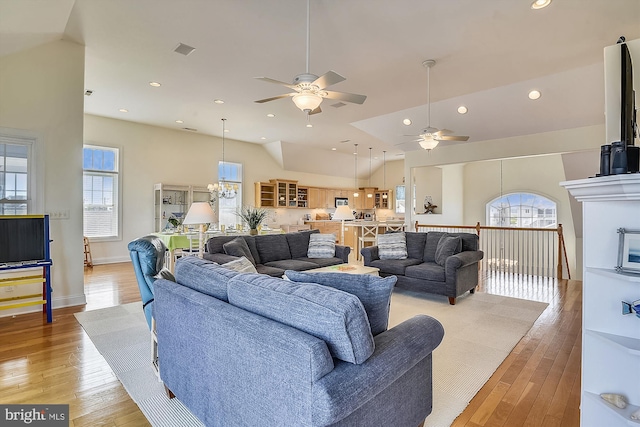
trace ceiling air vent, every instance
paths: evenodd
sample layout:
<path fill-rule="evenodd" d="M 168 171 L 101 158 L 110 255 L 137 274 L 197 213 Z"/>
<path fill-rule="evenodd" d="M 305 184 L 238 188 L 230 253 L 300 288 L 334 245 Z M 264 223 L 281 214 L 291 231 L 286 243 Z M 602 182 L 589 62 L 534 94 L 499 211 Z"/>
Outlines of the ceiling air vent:
<path fill-rule="evenodd" d="M 192 132 L 197 132 L 197 129 L 186 127 L 185 127 L 181 129 Z"/>
<path fill-rule="evenodd" d="M 177 47 L 173 50 L 178 53 L 186 56 L 193 52 L 195 48 L 185 44 L 181 43 L 179 43 Z"/>
<path fill-rule="evenodd" d="M 340 108 L 347 105 L 348 104 L 346 104 L 342 102 L 340 102 L 330 105 L 335 108 Z"/>

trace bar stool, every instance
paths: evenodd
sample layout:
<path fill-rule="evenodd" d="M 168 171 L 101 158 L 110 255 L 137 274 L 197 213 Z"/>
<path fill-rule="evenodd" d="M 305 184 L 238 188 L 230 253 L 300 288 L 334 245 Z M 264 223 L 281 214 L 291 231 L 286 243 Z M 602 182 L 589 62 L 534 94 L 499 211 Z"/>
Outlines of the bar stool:
<path fill-rule="evenodd" d="M 377 244 L 378 231 L 378 227 L 377 223 L 372 225 L 361 225 L 361 234 L 358 239 L 358 243 L 357 260 L 361 259 L 360 250 L 367 246 L 373 246 Z M 366 245 L 366 243 L 371 243 L 371 245 Z"/>

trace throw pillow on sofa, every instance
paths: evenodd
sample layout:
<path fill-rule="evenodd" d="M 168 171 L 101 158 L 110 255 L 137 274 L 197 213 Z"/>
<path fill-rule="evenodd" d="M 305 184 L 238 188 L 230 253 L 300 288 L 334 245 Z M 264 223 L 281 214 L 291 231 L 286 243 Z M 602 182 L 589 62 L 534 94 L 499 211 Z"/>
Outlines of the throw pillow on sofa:
<path fill-rule="evenodd" d="M 220 266 L 236 271 L 240 273 L 257 273 L 255 266 L 245 257 L 243 256 L 237 260 L 231 261 Z"/>
<path fill-rule="evenodd" d="M 237 275 L 229 282 L 228 289 L 229 303 L 243 309 L 303 331 L 325 341 L 332 356 L 344 361 L 360 365 L 374 353 L 375 345 L 365 310 L 359 299 L 354 295 L 314 283 L 297 283 L 259 274 L 251 275 Z"/>
<path fill-rule="evenodd" d="M 378 255 L 381 260 L 392 260 L 405 259 L 408 257 L 406 241 L 406 237 L 404 232 L 400 232 L 398 233 L 387 233 L 378 235 Z"/>
<path fill-rule="evenodd" d="M 459 236 L 455 236 L 443 235 L 439 240 L 436 250 L 435 259 L 436 263 L 441 266 L 445 266 L 446 259 L 451 256 L 461 252 L 462 246 L 462 241 Z"/>
<path fill-rule="evenodd" d="M 307 255 L 308 258 L 333 258 L 335 255 L 335 242 L 336 236 L 333 234 L 316 234 L 318 233 L 309 235 L 309 245 Z"/>
<path fill-rule="evenodd" d="M 288 270 L 284 274 L 290 281 L 297 282 L 318 283 L 318 284 L 331 287 L 354 295 L 358 297 L 364 307 L 366 313 L 370 324 L 371 332 L 374 336 L 387 330 L 388 324 L 391 294 L 397 280 L 396 276 L 381 277 L 372 275 L 351 274 L 334 272 L 322 273 L 311 273 Z"/>
<path fill-rule="evenodd" d="M 247 258 L 255 267 L 256 263 L 252 254 L 244 238 L 240 237 L 236 237 L 236 238 L 230 241 L 223 244 L 224 252 L 228 255 L 240 257 L 245 256 L 243 257 Z"/>

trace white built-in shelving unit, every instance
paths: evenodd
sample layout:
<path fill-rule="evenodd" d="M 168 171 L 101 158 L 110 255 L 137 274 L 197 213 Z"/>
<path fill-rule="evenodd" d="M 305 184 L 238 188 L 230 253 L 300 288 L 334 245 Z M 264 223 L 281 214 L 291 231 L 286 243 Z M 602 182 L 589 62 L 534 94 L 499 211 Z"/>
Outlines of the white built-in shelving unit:
<path fill-rule="evenodd" d="M 640 298 L 640 275 L 615 272 L 618 257 L 619 235 L 616 231 L 620 228 L 640 230 L 640 174 L 628 174 L 592 178 L 561 183 L 583 205 L 583 262 L 584 266 L 583 285 L 582 360 L 581 427 L 591 427 L 640 426 L 640 421 L 631 419 L 630 414 L 640 408 L 640 319 L 634 314 L 622 315 L 622 301 L 632 302 Z M 601 393 L 614 393 L 624 395 L 630 404 L 624 409 L 619 409 L 599 398 Z"/>

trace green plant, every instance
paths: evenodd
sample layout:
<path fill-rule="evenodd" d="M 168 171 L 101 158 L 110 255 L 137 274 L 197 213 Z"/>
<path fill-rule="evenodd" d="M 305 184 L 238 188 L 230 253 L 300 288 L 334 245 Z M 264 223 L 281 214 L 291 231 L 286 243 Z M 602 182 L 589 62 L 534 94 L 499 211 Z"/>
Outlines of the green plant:
<path fill-rule="evenodd" d="M 235 214 L 242 219 L 243 223 L 244 222 L 248 225 L 250 229 L 256 229 L 267 217 L 269 213 L 267 209 L 250 206 L 244 206 Z"/>

